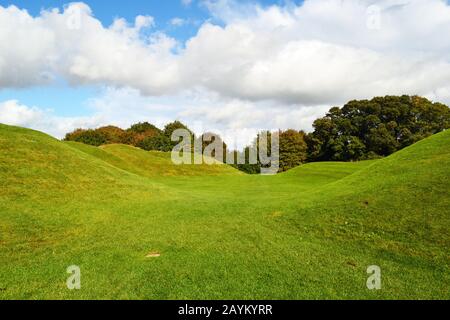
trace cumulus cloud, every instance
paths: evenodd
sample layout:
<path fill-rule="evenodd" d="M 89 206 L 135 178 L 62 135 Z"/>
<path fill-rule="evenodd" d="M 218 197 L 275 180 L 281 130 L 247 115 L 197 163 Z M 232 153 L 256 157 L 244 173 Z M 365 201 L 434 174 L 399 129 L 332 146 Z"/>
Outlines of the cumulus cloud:
<path fill-rule="evenodd" d="M 176 88 L 179 76 L 172 50 L 176 45 L 176 41 L 157 31 L 148 36 L 143 36 L 142 30 L 154 26 L 154 18 L 147 16 L 138 16 L 133 25 L 129 25 L 124 19 L 118 19 L 107 29 L 93 16 L 89 7 L 82 3 L 74 3 L 65 8 L 62 12 L 56 9 L 42 12 L 39 17 L 32 17 L 25 11 L 13 6 L 6 8 L 0 6 L 0 87 L 22 87 L 50 82 L 53 77 L 62 77 L 74 84 L 106 84 L 119 86 L 132 86 L 149 95 L 156 94 Z"/>
<path fill-rule="evenodd" d="M 217 128 L 239 128 L 249 132 L 257 128 L 276 127 L 307 129 L 314 118 L 323 115 L 327 107 L 341 104 L 351 99 L 390 94 L 419 94 L 450 104 L 450 36 L 450 5 L 445 0 L 313 0 L 307 0 L 300 4 L 273 5 L 268 7 L 230 0 L 204 0 L 203 4 L 214 18 L 200 26 L 196 35 L 182 44 L 159 30 L 151 16 L 138 16 L 133 23 L 119 18 L 110 26 L 103 26 L 85 3 L 73 3 L 61 11 L 56 9 L 43 11 L 37 18 L 14 6 L 0 8 L 0 89 L 44 85 L 62 77 L 73 85 L 97 85 L 110 87 L 93 102 L 95 119 L 91 122 L 81 118 L 89 125 L 106 121 L 122 124 L 147 115 L 160 123 L 180 116 L 191 122 L 200 121 L 211 123 Z M 41 125 L 46 117 L 56 118 L 47 112 L 8 101 L 8 112 L 24 119 L 35 119 Z"/>
<path fill-rule="evenodd" d="M 77 128 L 94 128 L 102 124 L 105 120 L 101 114 L 85 117 L 60 117 L 55 115 L 52 110 L 35 107 L 31 107 L 21 104 L 15 100 L 7 100 L 9 101 L 0 102 L 0 123 L 11 125 L 24 127 L 45 132 L 57 138 L 63 138 L 65 134 Z"/>
<path fill-rule="evenodd" d="M 38 120 L 38 121 L 44 117 L 44 112 L 37 108 L 30 108 L 24 105 L 20 105 L 17 100 L 11 100 L 0 103 L 0 119 L 2 123 L 13 125 L 20 125 L 27 126 L 31 125 Z"/>
<path fill-rule="evenodd" d="M 383 1 L 379 2 L 367 1 L 338 1 L 334 0 L 306 1 L 300 6 L 273 6 L 266 8 L 255 6 L 238 11 L 239 3 L 232 1 L 207 2 L 215 17 L 222 20 L 225 26 L 208 23 L 201 28 L 196 36 L 188 42 L 182 59 L 186 61 L 180 65 L 187 69 L 181 73 L 193 77 L 204 86 L 226 95 L 254 100 L 269 99 L 307 104 L 341 102 L 353 98 L 362 98 L 388 94 L 427 94 L 437 88 L 447 88 L 450 84 L 450 64 L 448 58 L 450 47 L 450 38 L 441 36 L 443 30 L 450 30 L 450 6 L 444 1 L 437 0 Z"/>
<path fill-rule="evenodd" d="M 0 7 L 0 87 L 20 87 L 49 82 L 55 77 L 62 76 L 74 84 L 99 84 L 120 87 L 133 87 L 145 95 L 162 95 L 199 87 L 230 97 L 257 101 L 271 99 L 286 103 L 298 103 L 307 105 L 340 102 L 353 98 L 360 98 L 386 94 L 428 94 L 448 89 L 450 81 L 450 64 L 448 57 L 450 37 L 441 37 L 443 30 L 450 30 L 450 6 L 443 0 L 399 0 L 374 2 L 370 0 L 355 1 L 347 0 L 306 1 L 301 5 L 271 6 L 266 8 L 232 1 L 221 0 L 204 2 L 221 24 L 207 22 L 199 28 L 198 34 L 187 41 L 183 50 L 175 39 L 155 30 L 149 36 L 141 30 L 155 27 L 151 16 L 138 16 L 132 25 L 119 18 L 110 27 L 104 27 L 93 15 L 89 7 L 82 3 L 71 4 L 61 12 L 56 9 L 42 12 L 39 17 L 32 17 L 28 13 L 13 6 L 6 8 Z M 177 25 L 182 20 L 172 20 Z"/>

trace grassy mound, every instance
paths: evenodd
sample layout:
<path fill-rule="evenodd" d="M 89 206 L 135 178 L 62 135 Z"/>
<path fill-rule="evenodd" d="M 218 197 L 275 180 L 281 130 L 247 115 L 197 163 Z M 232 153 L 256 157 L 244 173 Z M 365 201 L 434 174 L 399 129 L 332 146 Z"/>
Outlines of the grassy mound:
<path fill-rule="evenodd" d="M 173 166 L 169 154 L 147 152 L 127 146 L 115 145 L 96 148 L 73 143 L 63 143 L 39 132 L 0 125 L 0 298 L 102 299 L 107 298 L 168 299 L 246 299 L 357 298 L 362 299 L 419 298 L 449 298 L 450 270 L 449 199 L 450 131 L 438 134 L 382 160 L 356 163 L 312 163 L 276 176 L 246 176 L 225 165 L 203 166 Z M 66 267 L 78 264 L 82 274 L 82 290 L 71 291 L 66 288 Z M 369 291 L 366 286 L 368 265 L 379 265 L 382 271 L 382 291 Z M 157 252 L 161 256 L 149 259 L 147 254 Z"/>
<path fill-rule="evenodd" d="M 99 148 L 93 147 L 78 143 L 72 142 L 67 142 L 67 144 L 88 154 L 97 157 L 114 166 L 139 175 L 147 177 L 175 176 L 218 175 L 237 175 L 241 174 L 239 171 L 223 164 L 211 165 L 201 164 L 203 165 L 177 165 L 173 164 L 170 153 L 166 153 L 153 151 L 149 152 L 129 145 L 106 145 Z M 199 155 L 194 156 L 199 160 Z"/>

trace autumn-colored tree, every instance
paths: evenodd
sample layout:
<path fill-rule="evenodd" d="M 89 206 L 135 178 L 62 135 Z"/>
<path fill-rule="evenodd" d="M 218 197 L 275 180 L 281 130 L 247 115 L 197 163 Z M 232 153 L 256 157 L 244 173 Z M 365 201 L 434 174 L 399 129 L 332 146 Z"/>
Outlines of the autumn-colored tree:
<path fill-rule="evenodd" d="M 106 143 L 111 144 L 117 144 L 124 143 L 126 131 L 118 127 L 114 126 L 106 126 L 96 129 L 95 131 L 103 135 L 106 139 Z"/>
<path fill-rule="evenodd" d="M 124 143 L 139 147 L 145 139 L 149 138 L 153 138 L 158 136 L 162 134 L 161 130 L 155 126 L 147 122 L 141 122 L 131 126 L 126 132 L 124 136 Z"/>
<path fill-rule="evenodd" d="M 89 130 L 80 129 L 76 129 L 76 130 L 70 133 L 66 134 L 64 141 L 73 141 L 82 143 L 95 146 L 99 146 L 107 143 L 107 141 L 106 136 L 101 133 L 94 130 L 89 129 Z"/>

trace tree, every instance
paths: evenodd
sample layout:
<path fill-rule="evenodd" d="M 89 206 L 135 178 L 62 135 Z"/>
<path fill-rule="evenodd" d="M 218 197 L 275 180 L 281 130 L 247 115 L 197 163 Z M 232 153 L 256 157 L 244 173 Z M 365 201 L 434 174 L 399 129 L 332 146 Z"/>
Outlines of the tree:
<path fill-rule="evenodd" d="M 99 146 L 107 143 L 107 141 L 106 136 L 101 133 L 91 129 L 87 130 L 82 129 L 78 129 L 70 133 L 67 134 L 64 140 L 67 141 L 73 141 L 82 143 L 94 146 Z"/>
<path fill-rule="evenodd" d="M 142 140 L 137 146 L 138 147 L 147 151 L 155 151 L 170 152 L 172 147 L 171 146 L 171 142 L 165 135 L 159 134 L 159 135 L 147 137 Z"/>
<path fill-rule="evenodd" d="M 185 125 L 181 122 L 177 120 L 173 122 L 166 125 L 163 131 L 163 133 L 170 141 L 171 145 L 171 149 L 181 142 L 181 138 L 177 141 L 171 141 L 172 135 L 176 130 L 186 130 L 190 136 L 190 141 L 192 148 L 193 152 L 194 150 L 194 141 L 195 137 L 192 131 Z"/>
<path fill-rule="evenodd" d="M 291 130 L 281 131 L 279 133 L 279 171 L 282 172 L 298 166 L 307 161 L 307 145 L 305 141 L 305 133 L 302 131 Z"/>
<path fill-rule="evenodd" d="M 139 122 L 141 123 L 134 124 L 129 128 L 124 136 L 123 143 L 132 145 L 137 146 L 142 145 L 143 141 L 147 138 L 155 137 L 162 134 L 161 130 L 155 126 L 147 122 Z"/>
<path fill-rule="evenodd" d="M 142 134 L 150 131 L 155 132 L 161 132 L 161 130 L 152 124 L 151 124 L 147 122 L 141 122 L 134 124 L 127 130 L 129 131 Z"/>
<path fill-rule="evenodd" d="M 229 158 L 230 156 L 232 160 L 233 158 L 233 163 L 231 166 L 239 170 L 248 174 L 257 174 L 261 173 L 261 165 L 258 161 L 255 165 L 254 163 L 250 163 L 250 149 L 253 148 L 248 146 L 241 152 L 235 150 L 231 152 L 229 152 Z M 242 159 L 243 163 L 239 163 L 238 159 Z"/>
<path fill-rule="evenodd" d="M 198 137 L 196 141 L 195 145 L 198 146 L 195 150 L 195 152 L 203 155 L 206 149 L 211 149 L 211 157 L 215 158 L 215 159 L 224 163 L 226 162 L 227 149 L 227 145 L 219 135 L 211 132 L 207 132 Z M 219 151 L 220 155 L 215 152 Z"/>
<path fill-rule="evenodd" d="M 341 108 L 335 107 L 330 110 L 325 117 L 316 120 L 313 125 L 315 131 L 305 137 L 308 147 L 308 160 L 313 161 L 327 161 L 331 160 L 348 161 L 366 159 L 389 155 L 424 138 L 450 127 L 450 108 L 440 103 L 433 103 L 426 98 L 406 95 L 402 96 L 395 96 L 377 97 L 370 100 L 354 100 L 349 102 Z"/>
<path fill-rule="evenodd" d="M 106 139 L 106 143 L 109 144 L 117 144 L 124 143 L 125 134 L 125 130 L 115 126 L 106 126 L 96 129 L 95 131 L 103 135 Z"/>
<path fill-rule="evenodd" d="M 378 155 L 383 156 L 387 156 L 393 153 L 398 150 L 400 146 L 399 142 L 396 137 L 388 128 L 385 124 L 381 124 L 376 128 L 370 129 L 369 133 L 366 141 L 369 147 L 368 149 Z"/>

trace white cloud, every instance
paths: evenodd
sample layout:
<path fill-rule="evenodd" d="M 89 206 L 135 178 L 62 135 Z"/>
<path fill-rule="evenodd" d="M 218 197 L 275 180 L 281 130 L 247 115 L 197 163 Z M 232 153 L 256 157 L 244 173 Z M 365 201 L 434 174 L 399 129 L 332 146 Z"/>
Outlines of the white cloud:
<path fill-rule="evenodd" d="M 46 83 L 57 77 L 64 77 L 74 84 L 97 84 L 138 89 L 143 95 L 164 95 L 198 87 L 202 87 L 228 97 L 256 101 L 271 99 L 286 103 L 298 103 L 306 105 L 343 102 L 352 98 L 370 97 L 376 95 L 410 93 L 425 94 L 450 88 L 450 63 L 448 59 L 450 48 L 450 37 L 441 36 L 445 30 L 450 30 L 450 7 L 444 0 L 402 0 L 376 2 L 377 10 L 371 10 L 373 1 L 329 0 L 314 1 L 308 0 L 302 5 L 273 6 L 266 8 L 248 4 L 244 5 L 234 1 L 205 1 L 215 18 L 223 20 L 224 26 L 207 23 L 200 27 L 197 35 L 188 40 L 184 50 L 180 50 L 177 41 L 156 30 L 148 37 L 141 30 L 154 27 L 154 19 L 148 16 L 138 16 L 132 26 L 122 19 L 117 19 L 112 26 L 106 28 L 95 18 L 87 5 L 80 3 L 71 4 L 62 13 L 57 10 L 43 11 L 39 17 L 33 18 L 25 11 L 14 7 L 0 8 L 0 87 L 21 87 Z M 183 20 L 175 18 L 172 22 L 179 25 Z M 376 28 L 371 28 L 371 21 L 375 21 Z"/>
<path fill-rule="evenodd" d="M 44 112 L 37 108 L 30 108 L 26 106 L 18 104 L 18 101 L 11 100 L 0 103 L 0 122 L 11 125 L 22 125 L 27 126 L 44 117 Z"/>
<path fill-rule="evenodd" d="M 286 5 L 265 7 L 228 0 L 203 1 L 217 23 L 206 22 L 199 28 L 198 33 L 183 45 L 155 28 L 154 18 L 139 15 L 132 24 L 119 18 L 109 27 L 103 26 L 87 5 L 80 3 L 70 4 L 64 11 L 48 10 L 35 17 L 15 7 L 0 7 L 0 89 L 43 85 L 61 77 L 75 85 L 98 85 L 111 87 L 102 96 L 93 101 L 94 115 L 92 119 L 68 119 L 66 127 L 84 122 L 87 126 L 105 122 L 122 125 L 148 117 L 159 125 L 179 117 L 193 124 L 199 121 L 211 123 L 214 129 L 240 128 L 244 132 L 272 127 L 307 129 L 314 118 L 322 115 L 329 106 L 338 105 L 355 98 L 370 98 L 376 95 L 395 94 L 419 94 L 450 104 L 450 36 L 450 6 L 445 0 L 396 0 L 386 1 L 359 0 L 306 0 L 301 6 L 290 2 Z M 53 114 L 8 101 L 9 107 L 3 106 L 3 119 L 33 123 L 43 127 L 52 125 L 44 119 L 58 119 Z M 182 20 L 173 20 L 173 24 L 180 24 Z"/>
<path fill-rule="evenodd" d="M 170 23 L 171 25 L 179 27 L 184 25 L 186 22 L 187 21 L 181 18 L 176 17 L 176 18 L 171 19 Z"/>
<path fill-rule="evenodd" d="M 8 101 L 0 102 L 0 123 L 29 128 L 45 132 L 57 138 L 63 138 L 65 134 L 77 128 L 94 128 L 105 123 L 100 113 L 93 116 L 85 117 L 57 117 L 51 110 L 43 109 L 36 107 L 31 107 L 21 104 L 15 100 L 10 100 Z"/>
<path fill-rule="evenodd" d="M 205 87 L 225 95 L 253 100 L 274 99 L 284 102 L 296 102 L 305 104 L 328 103 L 341 103 L 353 98 L 368 98 L 376 95 L 395 94 L 425 94 L 439 87 L 450 87 L 450 63 L 447 56 L 450 51 L 450 37 L 441 37 L 443 30 L 450 30 L 450 6 L 443 1 L 438 0 L 384 1 L 377 4 L 379 11 L 369 10 L 373 1 L 337 1 L 333 0 L 307 1 L 301 6 L 259 8 L 246 6 L 241 10 L 236 9 L 237 2 L 221 0 L 207 3 L 215 17 L 223 20 L 225 27 L 206 23 L 189 42 L 181 59 L 182 73 Z M 379 20 L 379 28 L 371 28 L 371 20 Z"/>
<path fill-rule="evenodd" d="M 138 30 L 142 30 L 140 29 L 148 27 L 153 27 L 155 26 L 155 22 L 153 17 L 149 16 L 144 16 L 140 15 L 135 18 L 135 26 Z"/>
<path fill-rule="evenodd" d="M 193 0 L 181 0 L 182 5 L 186 6 L 190 6 L 192 4 Z"/>
<path fill-rule="evenodd" d="M 310 131 L 313 120 L 321 116 L 330 108 L 326 105 L 320 106 L 306 107 L 298 105 L 287 105 L 280 107 L 274 101 L 252 102 L 238 99 L 222 97 L 216 93 L 199 90 L 185 91 L 176 95 L 153 97 L 143 97 L 136 89 L 128 88 L 117 89 L 111 88 L 105 88 L 99 96 L 87 102 L 92 110 L 92 115 L 87 117 L 60 117 L 55 115 L 52 110 L 26 106 L 15 100 L 0 102 L 0 123 L 22 126 L 46 132 L 58 138 L 63 138 L 65 134 L 78 128 L 95 128 L 106 125 L 115 125 L 125 129 L 134 123 L 145 121 L 150 122 L 161 128 L 166 124 L 177 119 L 184 122 L 197 134 L 205 132 L 215 132 L 220 134 L 230 146 L 241 148 L 251 142 L 258 132 L 265 129 L 276 130 L 280 128 L 291 128 Z"/>
<path fill-rule="evenodd" d="M 176 89 L 179 76 L 175 59 L 171 51 L 177 44 L 175 40 L 155 31 L 151 36 L 143 36 L 142 30 L 154 26 L 154 18 L 147 16 L 137 16 L 134 25 L 129 25 L 124 19 L 118 19 L 107 29 L 93 16 L 88 6 L 81 3 L 70 4 L 62 13 L 57 10 L 43 11 L 39 17 L 33 18 L 25 11 L 12 6 L 6 8 L 0 7 L 0 87 L 21 87 L 48 82 L 53 77 L 63 77 L 75 84 L 106 84 L 119 86 L 132 86 L 139 89 L 146 94 L 156 94 Z"/>

